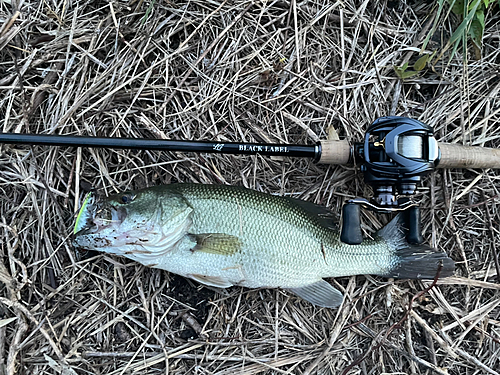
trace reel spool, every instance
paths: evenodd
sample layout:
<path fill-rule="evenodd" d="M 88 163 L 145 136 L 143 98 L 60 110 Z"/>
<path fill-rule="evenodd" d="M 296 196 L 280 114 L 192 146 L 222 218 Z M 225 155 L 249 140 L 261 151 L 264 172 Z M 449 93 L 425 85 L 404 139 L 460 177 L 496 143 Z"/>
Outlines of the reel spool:
<path fill-rule="evenodd" d="M 437 142 L 433 135 L 433 128 L 419 121 L 403 117 L 390 116 L 380 118 L 374 121 L 367 130 L 363 143 L 355 144 L 354 149 L 355 156 L 360 160 L 365 182 L 373 187 L 374 195 L 371 201 L 361 198 L 348 201 L 343 207 L 341 241 L 350 244 L 360 244 L 363 239 L 360 224 L 360 207 L 362 206 L 380 213 L 404 211 L 404 221 L 408 229 L 407 238 L 409 243 L 418 244 L 423 242 L 421 231 L 419 207 L 411 201 L 411 196 L 415 194 L 417 186 L 423 176 L 433 171 L 439 162 L 440 154 Z"/>

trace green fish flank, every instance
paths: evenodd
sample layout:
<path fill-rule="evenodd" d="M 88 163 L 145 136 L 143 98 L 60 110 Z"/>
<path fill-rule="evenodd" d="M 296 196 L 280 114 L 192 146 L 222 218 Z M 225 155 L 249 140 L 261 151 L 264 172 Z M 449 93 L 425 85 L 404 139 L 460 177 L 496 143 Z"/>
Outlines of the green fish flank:
<path fill-rule="evenodd" d="M 187 184 L 171 184 L 120 194 L 106 198 L 85 199 L 75 224 L 75 235 L 73 243 L 76 247 L 124 256 L 145 265 L 169 271 L 198 281 L 204 284 L 223 288 L 237 285 L 252 288 L 283 288 L 318 306 L 325 307 L 337 307 L 342 303 L 343 295 L 323 278 L 367 274 L 405 278 L 433 278 L 441 264 L 441 277 L 453 275 L 454 263 L 445 254 L 423 245 L 416 246 L 407 244 L 398 217 L 381 230 L 374 239 L 366 240 L 359 245 L 348 245 L 341 242 L 332 215 L 327 209 L 305 201 L 266 194 L 239 187 L 219 185 Z"/>

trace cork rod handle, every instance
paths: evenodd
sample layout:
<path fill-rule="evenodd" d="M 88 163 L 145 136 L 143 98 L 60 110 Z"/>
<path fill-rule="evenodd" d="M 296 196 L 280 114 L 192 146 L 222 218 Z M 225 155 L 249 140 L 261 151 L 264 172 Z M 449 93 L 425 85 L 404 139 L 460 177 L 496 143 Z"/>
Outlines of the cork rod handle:
<path fill-rule="evenodd" d="M 351 146 L 347 140 L 326 140 L 321 142 L 321 155 L 319 163 L 328 164 L 338 164 L 345 165 L 353 162 L 351 159 L 352 150 Z"/>
<path fill-rule="evenodd" d="M 438 145 L 441 152 L 441 158 L 437 168 L 500 168 L 500 149 L 470 146 L 465 146 L 457 144 L 439 143 Z M 326 140 L 321 142 L 321 152 L 320 163 L 329 164 L 345 165 L 353 162 L 352 148 L 347 140 Z"/>
<path fill-rule="evenodd" d="M 440 168 L 493 168 L 497 169 L 500 168 L 500 149 L 489 148 L 483 147 L 465 146 L 457 144 L 439 143 L 439 148 L 441 152 L 441 159 L 437 167 Z"/>

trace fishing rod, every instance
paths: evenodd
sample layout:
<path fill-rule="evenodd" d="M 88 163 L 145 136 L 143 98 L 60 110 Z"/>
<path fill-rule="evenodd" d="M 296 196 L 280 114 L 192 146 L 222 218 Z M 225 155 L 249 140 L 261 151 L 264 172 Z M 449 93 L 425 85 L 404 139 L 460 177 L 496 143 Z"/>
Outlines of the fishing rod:
<path fill-rule="evenodd" d="M 282 156 L 312 158 L 315 162 L 342 165 L 357 163 L 364 175 L 364 181 L 373 187 L 374 195 L 371 200 L 360 198 L 351 199 L 344 204 L 342 211 L 341 241 L 350 244 L 359 244 L 363 240 L 360 223 L 360 208 L 362 207 L 381 213 L 403 211 L 408 243 L 422 244 L 419 206 L 410 201 L 422 177 L 438 168 L 500 168 L 500 149 L 464 146 L 455 144 L 438 143 L 434 136 L 433 128 L 417 120 L 404 117 L 389 116 L 378 118 L 368 127 L 363 142 L 351 144 L 346 140 L 327 140 L 311 145 L 193 141 L 185 141 L 150 139 L 140 139 L 109 137 L 104 138 L 83 136 L 49 135 L 9 133 L 0 133 L 0 143 L 37 145 L 170 151 L 206 153 Z"/>
<path fill-rule="evenodd" d="M 314 160 L 318 161 L 321 154 L 320 145 L 311 146 L 307 145 L 260 144 L 254 143 L 233 143 L 198 141 L 184 141 L 153 139 L 136 139 L 130 138 L 53 135 L 24 134 L 14 133 L 0 133 L 0 143 L 57 146 L 66 146 L 100 148 L 125 149 L 146 150 L 171 151 L 206 153 L 237 154 L 254 154 L 313 158 Z"/>

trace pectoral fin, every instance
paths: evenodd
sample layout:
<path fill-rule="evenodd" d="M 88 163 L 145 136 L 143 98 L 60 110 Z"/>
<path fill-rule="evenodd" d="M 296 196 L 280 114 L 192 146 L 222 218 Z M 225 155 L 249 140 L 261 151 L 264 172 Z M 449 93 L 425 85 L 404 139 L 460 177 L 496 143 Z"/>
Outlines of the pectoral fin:
<path fill-rule="evenodd" d="M 341 292 L 336 289 L 323 279 L 317 282 L 303 287 L 295 288 L 288 288 L 287 290 L 295 294 L 305 300 L 315 305 L 322 307 L 334 308 L 340 306 L 343 300 Z"/>
<path fill-rule="evenodd" d="M 194 274 L 189 274 L 186 276 L 202 284 L 219 288 L 227 288 L 232 286 L 233 284 L 226 279 L 219 277 L 209 276 Z"/>
<path fill-rule="evenodd" d="M 213 254 L 229 256 L 235 254 L 241 250 L 241 242 L 239 238 L 235 236 L 225 234 L 217 233 L 204 233 L 200 234 L 190 234 L 190 239 L 196 242 L 196 246 L 191 251 L 200 251 Z"/>

